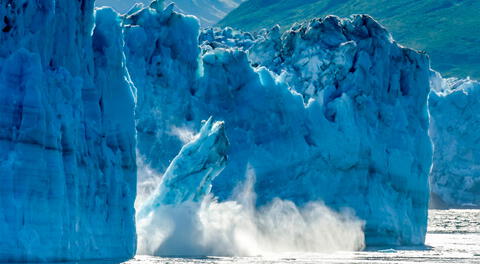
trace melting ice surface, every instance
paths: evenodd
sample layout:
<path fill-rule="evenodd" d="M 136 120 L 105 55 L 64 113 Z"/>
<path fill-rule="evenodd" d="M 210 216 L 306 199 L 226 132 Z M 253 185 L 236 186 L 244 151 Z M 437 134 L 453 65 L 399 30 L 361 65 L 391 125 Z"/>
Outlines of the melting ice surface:
<path fill-rule="evenodd" d="M 417 247 L 398 249 L 375 249 L 358 252 L 336 252 L 335 254 L 321 253 L 312 254 L 310 253 L 282 253 L 250 257 L 211 257 L 189 258 L 165 258 L 139 255 L 126 264 L 167 263 L 287 263 L 480 263 L 480 210 L 430 210 L 429 215 L 429 224 L 426 242 L 427 246 L 423 248 Z"/>

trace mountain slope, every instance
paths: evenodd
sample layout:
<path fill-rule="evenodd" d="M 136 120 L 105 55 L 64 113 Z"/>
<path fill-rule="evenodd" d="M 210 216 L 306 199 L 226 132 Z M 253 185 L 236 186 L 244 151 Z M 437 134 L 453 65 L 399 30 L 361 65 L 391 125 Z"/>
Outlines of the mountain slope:
<path fill-rule="evenodd" d="M 352 14 L 365 13 L 371 15 L 386 27 L 393 35 L 396 40 L 403 45 L 428 52 L 432 61 L 432 67 L 441 72 L 444 76 L 471 77 L 480 78 L 480 31 L 478 26 L 480 18 L 477 14 L 480 9 L 480 1 L 472 0 L 429 0 L 425 1 L 399 0 L 374 0 L 370 1 L 354 0 L 308 0 L 304 1 L 286 0 L 251 0 L 242 4 L 219 22 L 219 26 L 231 26 L 235 28 L 252 31 L 265 27 L 269 28 L 276 24 L 286 27 L 298 21 L 330 14 L 346 17 Z"/>
<path fill-rule="evenodd" d="M 170 0 L 165 0 L 166 5 L 167 4 L 174 2 L 177 8 L 177 11 L 187 14 L 196 16 L 200 21 L 202 26 L 207 26 L 215 24 L 232 10 L 245 0 Z M 148 5 L 152 0 L 96 0 L 95 3 L 96 7 L 103 6 L 111 6 L 121 13 L 125 13 L 136 3 L 141 3 Z"/>
<path fill-rule="evenodd" d="M 232 10 L 236 8 L 244 0 L 178 0 L 172 1 L 170 0 L 165 3 L 171 2 L 175 2 L 177 9 L 183 13 L 194 15 L 200 20 L 202 26 L 207 26 L 212 25 L 216 23 L 223 18 Z"/>
<path fill-rule="evenodd" d="M 142 3 L 146 5 L 150 3 L 152 1 L 150 0 L 95 0 L 95 6 L 97 7 L 108 6 L 114 8 L 117 12 L 122 13 L 126 13 L 134 4 L 138 3 Z"/>

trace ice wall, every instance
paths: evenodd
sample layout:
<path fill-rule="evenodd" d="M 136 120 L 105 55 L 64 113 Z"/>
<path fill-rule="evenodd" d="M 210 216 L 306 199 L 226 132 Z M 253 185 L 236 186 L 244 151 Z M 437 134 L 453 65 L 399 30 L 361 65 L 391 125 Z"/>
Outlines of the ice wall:
<path fill-rule="evenodd" d="M 431 123 L 430 133 L 434 147 L 433 166 L 431 176 L 433 207 L 480 207 L 480 147 L 478 143 L 480 139 L 480 115 L 478 111 L 480 104 L 480 83 L 469 79 L 462 80 L 454 79 L 442 79 L 439 74 L 434 74 L 432 78 L 432 90 L 429 100 Z"/>
<path fill-rule="evenodd" d="M 352 208 L 360 218 L 366 220 L 366 239 L 368 245 L 394 245 L 423 244 L 426 230 L 428 199 L 428 174 L 431 163 L 431 145 L 428 135 L 427 97 L 429 90 L 429 64 L 426 56 L 397 45 L 385 29 L 368 16 L 358 16 L 341 20 L 335 17 L 316 19 L 294 27 L 282 35 L 277 31 L 266 33 L 246 54 L 247 44 L 240 49 L 230 47 L 232 42 L 221 45 L 208 45 L 208 36 L 202 35 L 203 51 L 198 46 L 198 23 L 194 18 L 177 14 L 169 6 L 165 10 L 156 5 L 125 17 L 126 50 L 127 62 L 138 91 L 137 125 L 140 154 L 146 157 L 149 164 L 162 173 L 182 145 L 181 137 L 175 131 L 199 131 L 198 122 L 211 116 L 225 122 L 225 128 L 230 142 L 228 165 L 213 183 L 213 193 L 222 199 L 229 199 L 235 186 L 244 181 L 248 164 L 255 170 L 257 177 L 255 188 L 258 206 L 267 203 L 276 197 L 290 200 L 300 205 L 318 200 L 335 209 Z M 211 37 L 226 35 L 214 33 Z"/>
<path fill-rule="evenodd" d="M 133 256 L 136 248 L 133 205 L 136 181 L 134 111 L 133 87 L 128 80 L 124 63 L 122 30 L 117 16 L 112 10 L 99 10 L 96 15 L 97 25 L 94 30 L 93 0 L 72 1 L 68 0 L 54 0 L 35 1 L 1 1 L 0 12 L 3 21 L 0 43 L 0 182 L 0 261 L 57 261 L 95 259 L 125 259 Z"/>

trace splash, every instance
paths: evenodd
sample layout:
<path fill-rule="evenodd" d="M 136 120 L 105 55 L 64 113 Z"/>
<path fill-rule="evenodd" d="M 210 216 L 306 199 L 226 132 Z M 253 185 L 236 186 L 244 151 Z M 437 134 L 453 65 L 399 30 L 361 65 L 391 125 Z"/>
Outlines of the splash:
<path fill-rule="evenodd" d="M 191 129 L 187 127 L 183 127 L 171 126 L 171 128 L 169 132 L 169 134 L 175 136 L 184 144 L 186 144 L 195 140 L 197 137 L 196 132 Z"/>
<path fill-rule="evenodd" d="M 137 209 L 142 207 L 145 202 L 148 198 L 152 196 L 157 187 L 161 184 L 162 180 L 162 175 L 158 173 L 147 164 L 146 158 L 137 151 L 137 161 L 136 159 L 137 167 L 137 175 L 138 179 L 137 186 L 137 194 L 135 202 L 135 208 Z"/>
<path fill-rule="evenodd" d="M 357 219 L 351 211 L 335 212 L 320 202 L 313 202 L 301 207 L 296 206 L 293 202 L 287 200 L 275 199 L 267 205 L 259 208 L 255 207 L 255 194 L 253 190 L 255 178 L 253 169 L 249 168 L 247 172 L 247 180 L 238 190 L 237 195 L 229 201 L 220 202 L 212 195 L 208 195 L 200 202 L 185 202 L 178 204 L 161 206 L 152 211 L 147 215 L 137 220 L 138 246 L 138 253 L 146 255 L 169 256 L 243 256 L 266 255 L 289 252 L 329 252 L 361 250 L 364 246 L 363 221 Z"/>

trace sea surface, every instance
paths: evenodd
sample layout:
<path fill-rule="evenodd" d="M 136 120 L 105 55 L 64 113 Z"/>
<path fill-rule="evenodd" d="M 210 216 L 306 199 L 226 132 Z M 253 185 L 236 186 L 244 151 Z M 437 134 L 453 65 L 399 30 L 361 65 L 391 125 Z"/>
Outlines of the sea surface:
<path fill-rule="evenodd" d="M 218 257 L 180 258 L 166 258 L 146 256 L 138 256 L 124 264 L 188 263 L 217 263 L 221 264 L 236 263 L 268 264 L 275 263 L 350 263 L 354 264 L 367 263 L 476 263 L 480 264 L 480 210 L 430 210 L 429 215 L 429 228 L 426 240 L 427 247 L 411 248 L 374 250 L 358 252 L 340 252 L 329 254 L 307 254 L 287 253 L 279 255 L 247 257 Z"/>

